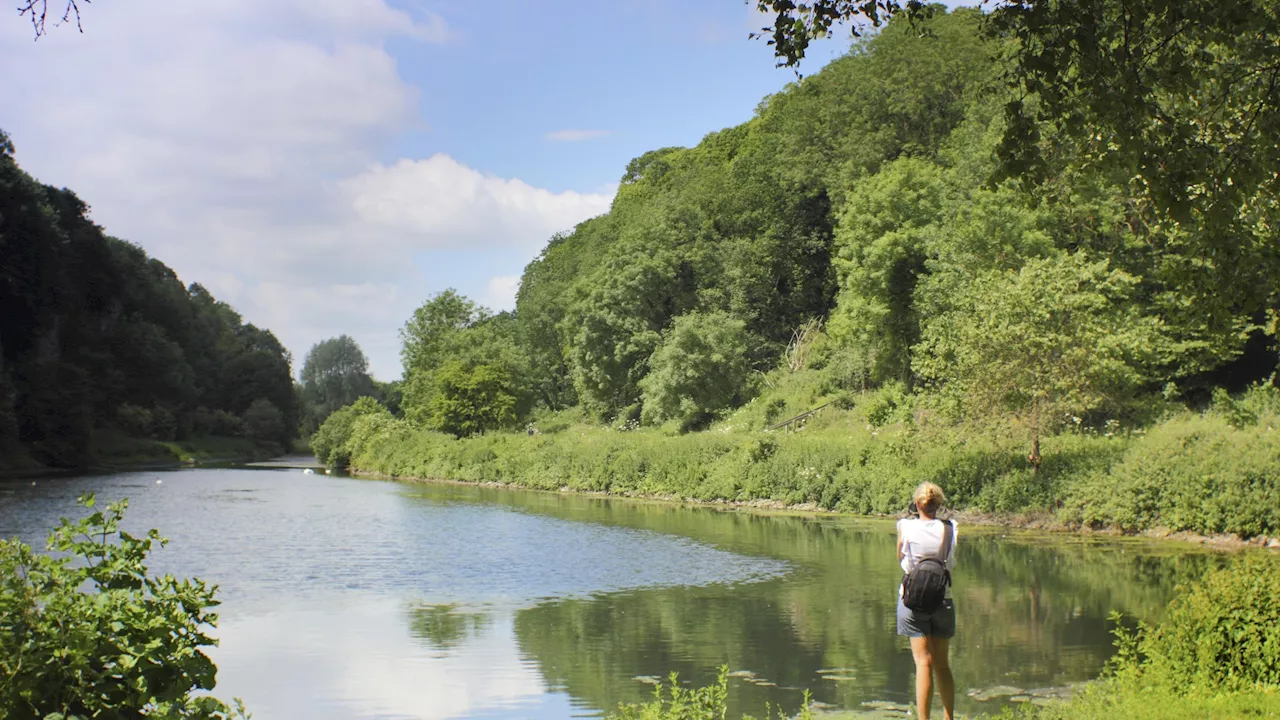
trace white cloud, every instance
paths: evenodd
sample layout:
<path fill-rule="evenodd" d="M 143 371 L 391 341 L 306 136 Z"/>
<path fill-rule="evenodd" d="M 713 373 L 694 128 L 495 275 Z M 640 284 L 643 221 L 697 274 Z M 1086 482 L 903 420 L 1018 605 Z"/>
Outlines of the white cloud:
<path fill-rule="evenodd" d="M 612 131 L 596 129 L 566 129 L 547 133 L 544 135 L 544 139 L 558 142 L 578 142 L 607 136 L 612 134 Z"/>
<path fill-rule="evenodd" d="M 402 160 L 390 166 L 378 165 L 341 184 L 349 201 L 363 221 L 371 225 L 418 236 L 428 247 L 454 249 L 474 247 L 476 243 L 524 248 L 541 246 L 555 232 L 570 229 L 581 221 L 607 211 L 612 199 L 612 193 L 585 194 L 572 191 L 556 193 L 529 185 L 518 179 L 505 179 L 483 174 L 439 153 L 425 160 Z"/>
<path fill-rule="evenodd" d="M 379 153 L 407 129 L 420 126 L 418 90 L 404 80 L 384 43 L 394 38 L 428 44 L 450 43 L 458 37 L 439 15 L 395 9 L 384 0 L 302 0 L 181 2 L 134 0 L 89 6 L 83 35 L 63 26 L 33 43 L 29 23 L 0 23 L 0 62 L 15 70 L 0 87 L 1 126 L 11 134 L 21 165 L 44 183 L 73 188 L 92 207 L 93 219 L 114 235 L 132 240 L 175 269 L 186 282 L 199 281 L 255 323 L 273 330 L 294 353 L 296 370 L 311 343 L 344 332 L 362 342 L 376 375 L 386 380 L 399 374 L 396 331 L 439 278 L 428 277 L 415 265 L 414 253 L 435 249 L 503 248 L 527 261 L 553 233 L 607 210 L 611 194 L 557 193 L 475 171 L 444 155 L 380 165 Z"/>
<path fill-rule="evenodd" d="M 495 276 L 488 281 L 487 292 L 483 302 L 485 306 L 498 311 L 515 309 L 516 295 L 520 286 L 521 277 L 517 276 Z"/>

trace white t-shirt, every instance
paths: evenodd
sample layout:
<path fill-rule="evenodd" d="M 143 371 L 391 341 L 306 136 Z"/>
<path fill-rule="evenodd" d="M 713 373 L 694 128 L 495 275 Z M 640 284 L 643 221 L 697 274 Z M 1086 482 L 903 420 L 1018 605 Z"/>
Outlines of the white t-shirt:
<path fill-rule="evenodd" d="M 928 520 L 921 518 L 905 518 L 898 521 L 897 525 L 898 535 L 902 542 L 902 553 L 901 566 L 904 573 L 908 573 L 920 559 L 927 557 L 936 557 L 942 545 L 945 525 L 943 521 L 938 519 Z M 950 570 L 954 568 L 954 561 L 957 533 L 955 521 L 951 521 L 951 544 L 946 561 L 946 567 Z M 951 587 L 947 586 L 946 598 L 951 598 Z M 901 594 L 901 585 L 898 592 Z"/>

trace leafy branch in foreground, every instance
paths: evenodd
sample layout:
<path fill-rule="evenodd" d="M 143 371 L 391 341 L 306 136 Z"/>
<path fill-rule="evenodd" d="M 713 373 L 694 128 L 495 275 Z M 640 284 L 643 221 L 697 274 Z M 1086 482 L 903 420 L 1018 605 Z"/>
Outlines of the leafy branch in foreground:
<path fill-rule="evenodd" d="M 165 720 L 226 720 L 249 717 L 238 700 L 233 709 L 214 697 L 192 695 L 215 687 L 216 666 L 202 650 L 218 642 L 206 633 L 216 625 L 216 588 L 201 580 L 149 575 L 146 560 L 154 545 L 168 542 L 155 529 L 138 538 L 119 527 L 128 501 L 119 501 L 76 522 L 64 518 L 48 538 L 48 555 L 16 540 L 0 541 L 0 720 L 100 718 L 161 718 Z M 79 498 L 79 504 L 91 510 L 97 502 L 92 494 Z"/>

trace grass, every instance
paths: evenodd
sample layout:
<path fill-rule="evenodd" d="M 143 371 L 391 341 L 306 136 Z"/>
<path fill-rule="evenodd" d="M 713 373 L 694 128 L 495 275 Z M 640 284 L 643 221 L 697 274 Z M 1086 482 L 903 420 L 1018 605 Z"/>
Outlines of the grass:
<path fill-rule="evenodd" d="M 623 430 L 583 424 L 566 425 L 549 434 L 495 433 L 463 440 L 418 429 L 386 416 L 362 418 L 353 424 L 348 442 L 352 469 L 391 476 L 506 483 L 536 489 L 588 491 L 702 501 L 771 502 L 862 514 L 896 514 L 905 510 L 912 488 L 926 479 L 944 487 L 952 507 L 996 514 L 1040 513 L 1067 525 L 1137 532 L 1157 528 L 1206 534 L 1236 533 L 1244 537 L 1280 535 L 1280 433 L 1267 423 L 1235 427 L 1215 415 L 1183 412 L 1144 431 L 1111 435 L 1074 431 L 1045 438 L 1045 458 L 1039 474 L 1029 469 L 1020 436 L 974 425 L 919 425 L 904 421 L 876 427 L 855 412 L 832 409 L 799 431 L 768 432 L 725 424 L 704 432 L 681 435 L 662 428 Z"/>
<path fill-rule="evenodd" d="M 994 417 L 950 422 L 924 399 L 892 383 L 873 392 L 855 393 L 833 387 L 820 372 L 772 374 L 764 393 L 703 431 L 684 434 L 673 426 L 593 425 L 576 410 L 537 414 L 529 425 L 534 432 L 495 432 L 465 439 L 419 429 L 384 412 L 345 413 L 343 424 L 331 417 L 317 434 L 321 459 L 340 458 L 353 470 L 390 476 L 502 483 L 537 489 L 570 490 L 702 501 L 765 502 L 862 514 L 899 514 L 906 509 L 912 489 L 925 480 L 942 485 L 953 508 L 1007 516 L 1027 514 L 1055 518 L 1062 526 L 1139 532 L 1149 530 L 1187 531 L 1205 535 L 1234 534 L 1246 539 L 1280 535 L 1280 389 L 1261 385 L 1234 399 L 1220 392 L 1210 408 L 1194 411 L 1157 397 L 1131 411 L 1127 426 L 1118 418 L 1067 418 L 1042 439 L 1043 462 L 1037 472 L 1028 465 L 1028 433 L 1013 422 Z M 784 429 L 769 429 L 820 405 L 824 409 Z"/>

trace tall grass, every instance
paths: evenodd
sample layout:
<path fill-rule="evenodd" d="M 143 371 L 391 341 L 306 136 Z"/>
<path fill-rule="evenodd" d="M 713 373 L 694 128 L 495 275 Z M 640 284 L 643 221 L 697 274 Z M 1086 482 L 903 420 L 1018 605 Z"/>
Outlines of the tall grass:
<path fill-rule="evenodd" d="M 537 489 L 562 489 L 704 501 L 769 502 L 867 514 L 895 514 L 904 511 L 913 488 L 926 479 L 943 486 L 953 507 L 995 513 L 1051 513 L 1067 524 L 1136 532 L 1156 528 L 1257 537 L 1280 535 L 1280 405 L 1275 388 L 1258 389 L 1238 399 L 1222 399 L 1203 414 L 1183 410 L 1148 428 L 1125 430 L 1112 424 L 1098 430 L 1072 425 L 1043 441 L 1044 461 L 1038 473 L 1029 468 L 1023 434 L 999 422 L 947 424 L 913 408 L 911 397 L 889 388 L 833 403 L 803 423 L 771 432 L 763 429 L 814 401 L 831 401 L 820 385 L 799 377 L 773 395 L 765 394 L 705 432 L 682 434 L 670 428 L 590 426 L 568 412 L 543 418 L 534 425 L 550 432 L 492 433 L 463 440 L 414 428 L 381 412 L 357 418 L 336 442 L 352 469 L 391 476 L 506 483 Z"/>

